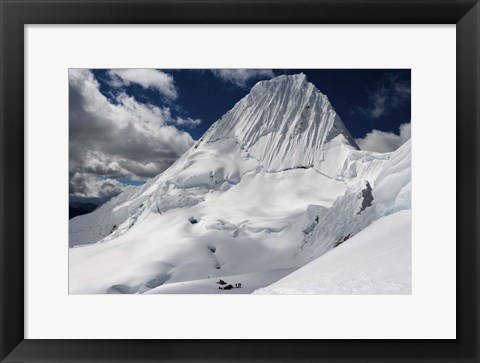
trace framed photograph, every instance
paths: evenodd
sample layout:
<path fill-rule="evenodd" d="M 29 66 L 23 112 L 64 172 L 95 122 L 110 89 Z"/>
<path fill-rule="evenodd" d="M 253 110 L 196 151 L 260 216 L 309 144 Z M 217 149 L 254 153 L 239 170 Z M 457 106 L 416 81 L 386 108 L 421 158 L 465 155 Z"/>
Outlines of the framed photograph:
<path fill-rule="evenodd" d="M 0 358 L 2 362 L 37 361 L 250 361 L 479 362 L 478 307 L 478 164 L 480 61 L 480 6 L 477 1 L 320 1 L 282 2 L 54 1 L 19 2 L 2 0 L 1 81 L 1 275 Z"/>

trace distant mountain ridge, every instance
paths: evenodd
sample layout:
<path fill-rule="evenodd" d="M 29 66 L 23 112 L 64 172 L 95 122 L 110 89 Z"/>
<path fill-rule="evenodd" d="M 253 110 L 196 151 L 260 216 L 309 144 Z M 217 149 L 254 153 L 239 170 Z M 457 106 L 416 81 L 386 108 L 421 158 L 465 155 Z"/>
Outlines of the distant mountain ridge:
<path fill-rule="evenodd" d="M 99 206 L 94 204 L 88 203 L 82 204 L 78 203 L 74 203 L 72 206 L 72 202 L 69 207 L 69 219 L 71 219 L 77 216 L 82 215 L 93 212 L 93 211 Z"/>

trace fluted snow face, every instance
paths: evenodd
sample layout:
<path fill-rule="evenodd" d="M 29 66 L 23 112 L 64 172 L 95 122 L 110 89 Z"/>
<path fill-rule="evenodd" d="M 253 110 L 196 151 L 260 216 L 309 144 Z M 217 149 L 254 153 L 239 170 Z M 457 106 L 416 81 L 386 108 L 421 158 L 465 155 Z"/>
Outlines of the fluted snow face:
<path fill-rule="evenodd" d="M 244 150 L 248 152 L 250 156 L 260 161 L 264 169 L 271 171 L 277 171 L 292 168 L 314 166 L 315 160 L 321 157 L 322 146 L 339 135 L 343 135 L 345 142 L 354 148 L 358 148 L 355 142 L 325 96 L 312 84 L 307 82 L 305 74 L 287 76 L 283 75 L 268 81 L 263 81 L 256 84 L 248 95 L 236 104 L 234 108 L 228 112 L 208 130 L 202 139 L 206 143 L 226 138 L 235 138 Z"/>

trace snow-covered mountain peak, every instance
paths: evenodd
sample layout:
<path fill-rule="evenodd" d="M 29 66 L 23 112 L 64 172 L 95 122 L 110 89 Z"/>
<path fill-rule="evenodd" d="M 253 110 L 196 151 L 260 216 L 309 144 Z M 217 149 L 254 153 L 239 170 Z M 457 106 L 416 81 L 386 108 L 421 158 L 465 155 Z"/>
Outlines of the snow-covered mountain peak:
<path fill-rule="evenodd" d="M 357 145 L 334 110 L 327 97 L 318 90 L 312 83 L 308 82 L 304 73 L 294 75 L 282 75 L 267 81 L 258 82 L 252 89 L 250 93 L 241 100 L 206 132 L 200 143 L 211 143 L 222 139 L 233 138 L 255 159 L 259 160 L 264 168 L 269 171 L 276 171 L 292 168 L 313 166 L 327 143 L 340 135 L 345 139 L 345 143 L 353 148 L 358 149 Z"/>
<path fill-rule="evenodd" d="M 239 291 L 248 292 L 268 285 L 310 261 L 335 249 L 341 250 L 374 221 L 411 208 L 411 161 L 409 140 L 395 152 L 383 154 L 360 150 L 328 100 L 303 74 L 278 77 L 257 83 L 250 92 L 208 130 L 197 144 L 190 148 L 166 170 L 139 187 L 128 187 L 120 194 L 91 213 L 70 219 L 69 227 L 69 293 L 156 293 L 182 291 L 205 292 L 195 287 L 206 285 L 209 292 L 224 293 L 215 282 L 219 278 L 245 283 Z M 356 253 L 345 262 L 341 252 L 333 262 L 341 260 L 344 266 L 356 265 Z M 374 252 L 377 244 L 366 246 Z M 354 270 L 363 272 L 364 265 Z M 369 254 L 363 261 L 370 263 Z M 295 284 L 299 280 L 293 275 Z"/>
<path fill-rule="evenodd" d="M 298 73 L 300 74 L 288 75 L 281 75 L 268 80 L 259 81 L 253 86 L 251 91 L 253 91 L 263 88 L 261 87 L 266 87 L 276 85 L 287 82 L 288 83 L 296 83 L 301 85 L 308 84 L 307 78 L 305 74 L 303 73 Z"/>

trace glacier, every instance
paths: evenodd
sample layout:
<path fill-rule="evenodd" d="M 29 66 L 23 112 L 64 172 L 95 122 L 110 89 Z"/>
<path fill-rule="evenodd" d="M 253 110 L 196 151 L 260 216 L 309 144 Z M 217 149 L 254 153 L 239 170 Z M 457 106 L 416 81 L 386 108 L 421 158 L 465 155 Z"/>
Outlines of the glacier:
<path fill-rule="evenodd" d="M 411 208 L 411 171 L 410 140 L 394 152 L 384 154 L 360 150 L 327 98 L 302 74 L 281 76 L 257 83 L 247 95 L 211 126 L 201 138 L 165 171 L 138 188 L 131 186 L 92 213 L 72 218 L 69 223 L 69 292 L 73 294 L 138 293 L 212 293 L 217 290 L 214 280 L 224 277 L 233 282 L 242 282 L 243 287 L 227 293 L 250 293 L 271 284 L 298 269 L 350 243 L 357 234 L 378 220 Z"/>
<path fill-rule="evenodd" d="M 411 221 L 411 211 L 405 210 L 380 218 L 351 238 L 348 243 L 343 244 L 316 259 L 295 271 L 265 287 L 254 290 L 252 294 L 335 294 L 339 295 L 366 294 L 411 294 L 412 279 L 411 270 L 411 245 L 410 241 Z"/>

